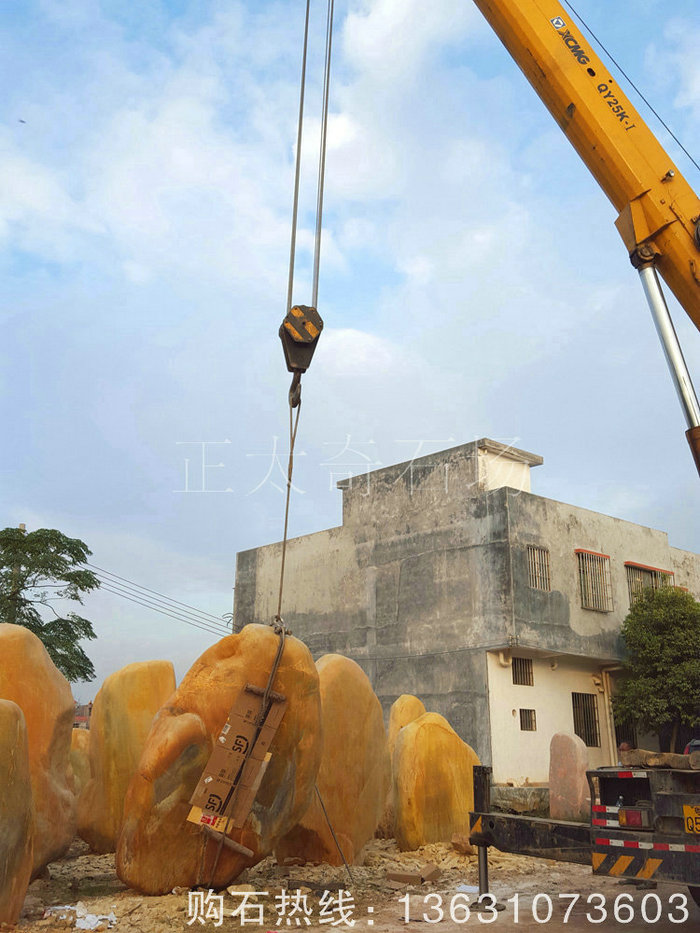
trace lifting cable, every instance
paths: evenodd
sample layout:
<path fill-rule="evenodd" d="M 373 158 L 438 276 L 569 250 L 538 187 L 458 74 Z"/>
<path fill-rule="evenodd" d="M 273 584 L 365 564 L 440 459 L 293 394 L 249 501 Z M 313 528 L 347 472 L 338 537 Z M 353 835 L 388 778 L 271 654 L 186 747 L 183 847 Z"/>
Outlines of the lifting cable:
<path fill-rule="evenodd" d="M 289 455 L 286 486 L 280 578 L 277 611 L 271 624 L 279 638 L 277 651 L 263 695 L 261 706 L 255 721 L 256 733 L 247 750 L 240 773 L 249 760 L 272 701 L 271 697 L 275 678 L 283 656 L 286 636 L 290 634 L 285 627 L 282 615 L 282 606 L 295 442 L 297 435 L 301 405 L 301 376 L 308 367 L 323 325 L 317 309 L 325 170 L 333 25 L 334 0 L 327 0 L 327 15 L 322 102 L 322 114 L 317 182 L 312 291 L 312 306 L 292 306 L 301 168 L 302 136 L 306 85 L 310 0 L 306 0 L 298 124 L 286 314 L 280 332 L 288 370 L 294 374 L 288 396 L 289 412 Z M 226 807 L 224 829 L 219 838 L 208 884 L 211 889 L 229 827 L 233 808 L 240 782 L 234 786 L 233 794 Z M 352 881 L 352 874 L 341 849 L 317 787 L 314 788 L 344 864 Z M 201 886 L 207 848 L 209 839 L 205 836 L 200 859 L 198 881 Z"/>
<path fill-rule="evenodd" d="M 288 370 L 294 374 L 289 392 L 289 455 L 287 475 L 279 591 L 277 611 L 273 621 L 282 625 L 282 609 L 290 501 L 294 460 L 294 452 L 301 406 L 301 376 L 310 363 L 323 323 L 317 312 L 325 171 L 333 28 L 334 0 L 327 0 L 327 13 L 322 102 L 322 110 L 317 183 L 311 306 L 292 306 L 295 268 L 303 125 L 306 84 L 310 0 L 306 4 L 301 76 L 291 236 L 286 313 L 280 332 Z M 298 409 L 294 417 L 293 408 Z"/>
<path fill-rule="evenodd" d="M 295 445 L 301 408 L 301 375 L 309 366 L 323 323 L 317 311 L 324 190 L 333 30 L 334 0 L 327 1 L 326 39 L 322 99 L 322 111 L 318 167 L 311 306 L 291 306 L 294 281 L 296 236 L 298 223 L 298 210 L 303 122 L 310 0 L 307 0 L 303 48 L 292 222 L 286 317 L 280 330 L 288 369 L 294 373 L 289 393 L 289 449 L 278 603 L 274 623 L 286 633 L 282 616 L 282 606 Z M 352 884 L 354 879 L 327 812 L 319 790 L 315 783 L 314 789 L 333 839 Z"/>

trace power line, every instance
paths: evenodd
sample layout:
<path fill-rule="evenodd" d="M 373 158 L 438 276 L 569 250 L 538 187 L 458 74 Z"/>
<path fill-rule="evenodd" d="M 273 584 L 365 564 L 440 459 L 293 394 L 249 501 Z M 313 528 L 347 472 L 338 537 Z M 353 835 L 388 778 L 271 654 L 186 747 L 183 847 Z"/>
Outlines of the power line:
<path fill-rule="evenodd" d="M 224 625 L 221 618 L 195 608 L 165 595 L 159 592 L 134 582 L 97 566 L 89 562 L 85 562 L 95 571 L 98 571 L 97 576 L 104 574 L 109 578 L 114 578 L 115 581 L 121 581 L 121 583 L 114 582 L 114 586 L 125 585 L 130 589 L 134 589 L 138 593 L 143 590 L 146 593 L 151 594 L 167 604 L 173 604 L 173 608 L 178 607 L 187 610 L 187 614 L 193 614 L 200 617 L 204 622 L 213 623 L 220 626 Z"/>
<path fill-rule="evenodd" d="M 107 585 L 136 599 L 155 606 L 166 609 L 167 611 L 217 630 L 229 630 L 223 621 L 215 622 L 200 618 L 176 607 L 166 602 L 144 594 L 139 592 L 133 588 L 106 578 L 102 578 L 98 576 L 102 587 Z"/>
<path fill-rule="evenodd" d="M 151 604 L 142 600 L 129 595 L 125 592 L 118 589 L 114 589 L 106 583 L 102 583 L 100 588 L 115 595 L 118 595 L 134 603 L 195 627 L 220 637 L 231 633 L 226 629 L 216 629 L 187 617 L 170 611 L 155 604 Z"/>

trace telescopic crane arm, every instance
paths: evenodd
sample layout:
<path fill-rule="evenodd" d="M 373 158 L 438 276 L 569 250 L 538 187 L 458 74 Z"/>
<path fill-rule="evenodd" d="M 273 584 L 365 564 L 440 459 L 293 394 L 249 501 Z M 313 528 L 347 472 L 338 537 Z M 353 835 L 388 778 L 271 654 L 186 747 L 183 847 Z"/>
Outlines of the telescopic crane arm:
<path fill-rule="evenodd" d="M 661 292 L 656 272 L 661 275 L 691 319 L 700 330 L 700 200 L 669 156 L 611 76 L 610 71 L 596 55 L 569 14 L 557 0 L 474 0 L 474 1 L 619 213 L 615 222 L 635 268 L 639 271 L 689 427 L 687 435 L 700 473 L 700 408 Z"/>

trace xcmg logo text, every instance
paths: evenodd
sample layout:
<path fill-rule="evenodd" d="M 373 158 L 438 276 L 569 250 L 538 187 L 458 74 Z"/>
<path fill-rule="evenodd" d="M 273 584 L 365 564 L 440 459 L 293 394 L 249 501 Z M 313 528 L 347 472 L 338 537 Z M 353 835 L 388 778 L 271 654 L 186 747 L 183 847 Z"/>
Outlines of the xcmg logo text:
<path fill-rule="evenodd" d="M 569 49 L 579 63 L 586 66 L 590 62 L 590 58 L 577 40 L 572 34 L 561 17 L 555 17 L 550 21 L 561 37 L 563 42 Z"/>

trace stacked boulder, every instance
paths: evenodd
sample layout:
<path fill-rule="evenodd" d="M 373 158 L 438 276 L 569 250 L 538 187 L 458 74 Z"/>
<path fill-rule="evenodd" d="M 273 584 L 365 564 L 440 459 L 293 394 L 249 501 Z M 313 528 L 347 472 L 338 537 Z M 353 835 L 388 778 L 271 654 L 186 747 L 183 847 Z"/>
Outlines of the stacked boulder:
<path fill-rule="evenodd" d="M 277 844 L 274 855 L 281 864 L 289 857 L 340 866 L 344 858 L 348 864 L 354 863 L 363 847 L 373 836 L 383 811 L 390 782 L 390 770 L 382 708 L 365 673 L 355 661 L 339 655 L 330 653 L 317 662 L 319 677 L 322 715 L 323 749 L 317 781 L 318 794 L 312 798 L 311 805 L 302 818 Z"/>
<path fill-rule="evenodd" d="M 13 701 L 22 711 L 26 725 L 27 745 L 30 781 L 34 804 L 33 876 L 37 875 L 49 862 L 59 857 L 68 847 L 75 833 L 76 819 L 76 804 L 70 760 L 71 738 L 74 714 L 74 702 L 69 683 L 52 662 L 42 642 L 25 627 L 2 622 L 0 626 L 0 698 Z"/>
<path fill-rule="evenodd" d="M 78 833 L 96 853 L 114 852 L 121 828 L 124 801 L 129 783 L 136 769 L 155 715 L 176 689 L 173 663 L 165 661 L 147 661 L 129 664 L 106 678 L 94 701 L 88 735 L 89 755 L 89 776 L 78 803 Z M 76 743 L 84 743 L 82 736 L 77 736 Z"/>
<path fill-rule="evenodd" d="M 122 829 L 117 848 L 117 873 L 124 883 L 146 894 L 164 894 L 177 886 L 192 887 L 199 883 L 219 889 L 232 881 L 245 869 L 270 853 L 279 839 L 295 825 L 309 807 L 320 762 L 321 738 L 319 679 L 310 653 L 302 642 L 287 636 L 273 685 L 274 691 L 287 697 L 287 709 L 269 747 L 271 757 L 251 811 L 242 827 L 229 830 L 230 839 L 253 852 L 249 856 L 209 839 L 199 826 L 189 821 L 190 800 L 232 706 L 247 684 L 265 689 L 281 643 L 278 636 L 270 627 L 251 624 L 235 635 L 227 636 L 205 652 L 191 668 L 173 695 L 160 710 L 146 740 L 140 762 L 127 791 Z"/>

